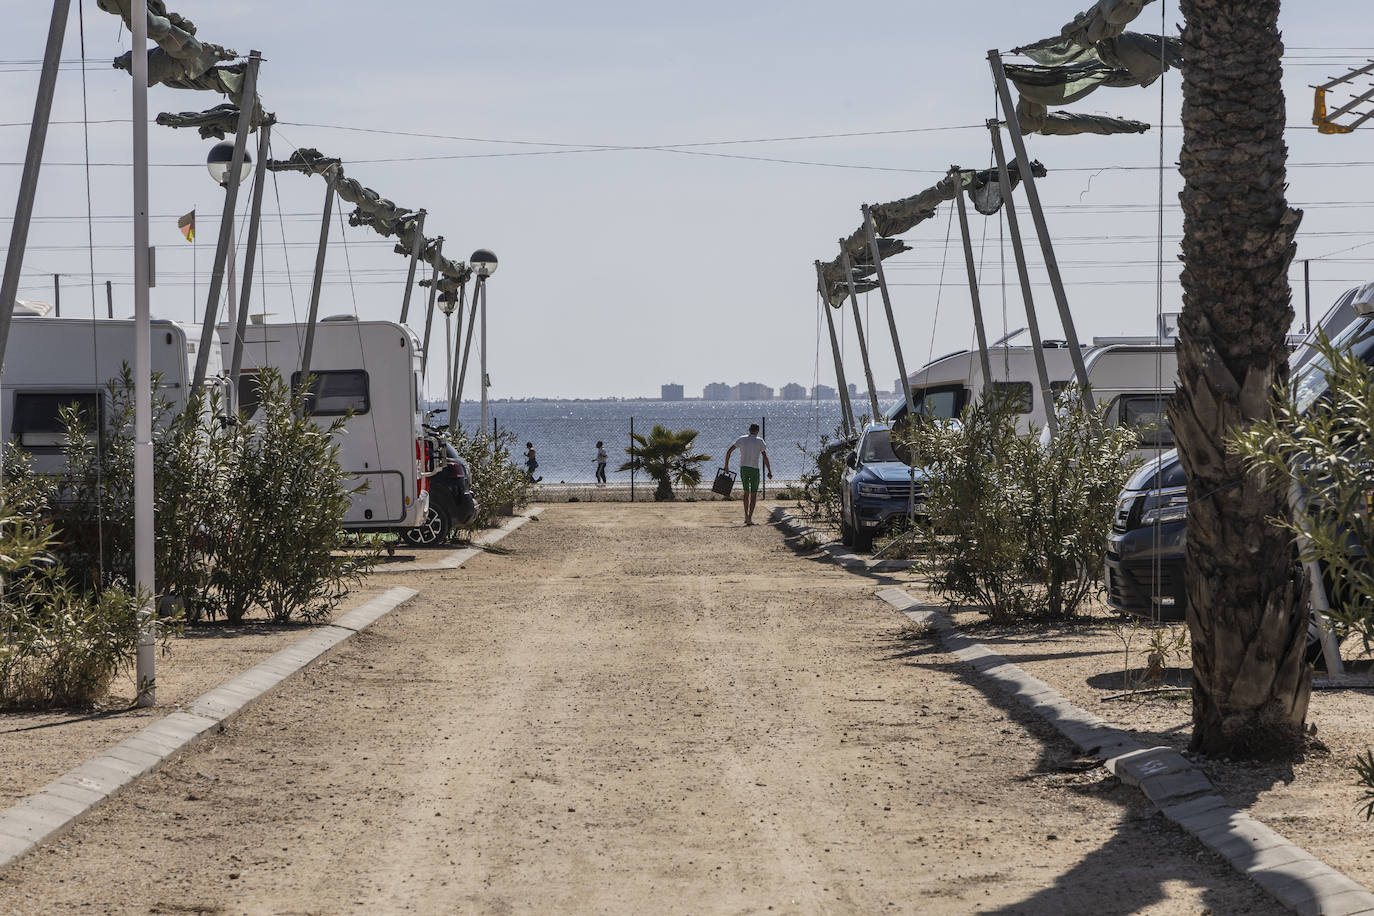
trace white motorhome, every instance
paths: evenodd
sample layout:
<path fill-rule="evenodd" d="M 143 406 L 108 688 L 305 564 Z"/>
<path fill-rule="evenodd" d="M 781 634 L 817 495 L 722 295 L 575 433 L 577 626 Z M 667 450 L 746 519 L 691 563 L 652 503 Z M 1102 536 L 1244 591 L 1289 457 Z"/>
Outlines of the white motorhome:
<path fill-rule="evenodd" d="M 6 439 L 30 453 L 34 469 L 42 473 L 57 473 L 62 467 L 62 450 L 67 438 L 58 411 L 71 403 L 102 423 L 110 410 L 108 383 L 120 377 L 126 365 L 132 370 L 135 360 L 135 327 L 133 319 L 44 317 L 41 307 L 14 313 L 0 380 L 0 408 Z M 168 401 L 175 412 L 185 405 L 190 392 L 198 344 L 181 325 L 169 320 L 152 320 L 150 329 L 151 367 L 159 382 L 156 396 Z M 208 358 L 208 377 L 213 378 L 221 372 L 219 340 L 215 341 Z"/>
<path fill-rule="evenodd" d="M 1092 347 L 1083 349 L 1083 360 L 1095 401 L 1108 407 L 1107 418 L 1114 425 L 1130 425 L 1141 430 L 1145 449 L 1151 452 L 1172 447 L 1172 435 L 1163 417 L 1177 378 L 1177 362 L 1173 342 L 1157 343 L 1154 338 L 1096 338 Z M 982 366 L 977 351 L 962 351 L 936 359 L 910 376 L 913 399 L 922 413 L 939 418 L 956 418 L 983 386 Z M 988 349 L 994 390 L 1019 408 L 1018 427 L 1025 434 L 1033 427 L 1042 431 L 1047 424 L 1033 348 L 1026 346 L 999 346 Z M 1056 393 L 1076 381 L 1069 349 L 1057 342 L 1046 342 L 1043 352 L 1051 390 Z M 890 421 L 905 415 L 905 400 L 899 400 L 886 414 Z"/>
<path fill-rule="evenodd" d="M 912 396 L 919 413 L 939 418 L 957 418 L 984 384 L 978 351 L 959 351 L 936 359 L 910 375 Z M 1034 351 L 1031 346 L 996 346 L 988 349 L 993 388 L 1021 408 L 1017 425 L 1022 433 L 1029 432 L 1031 425 L 1042 429 L 1046 424 L 1044 400 L 1041 396 Z M 1069 384 L 1073 377 L 1073 368 L 1068 348 L 1048 341 L 1042 350 L 1052 390 L 1057 391 Z M 889 421 L 905 416 L 906 406 L 902 393 L 898 391 L 898 401 L 886 412 Z"/>
<path fill-rule="evenodd" d="M 316 379 L 312 387 L 312 413 L 322 427 L 351 412 L 339 441 L 339 461 L 355 485 L 367 482 L 367 489 L 354 495 L 343 523 L 350 530 L 411 528 L 423 521 L 427 504 L 427 482 L 422 475 L 423 435 L 420 401 L 420 343 L 413 331 L 403 325 L 384 321 L 361 321 L 351 316 L 338 316 L 318 321 L 314 334 L 310 374 Z M 239 392 L 240 411 L 256 402 L 257 374 L 265 369 L 275 369 L 288 385 L 298 386 L 306 324 L 252 324 L 246 327 Z M 222 362 L 227 368 L 232 362 L 232 331 L 221 324 Z"/>

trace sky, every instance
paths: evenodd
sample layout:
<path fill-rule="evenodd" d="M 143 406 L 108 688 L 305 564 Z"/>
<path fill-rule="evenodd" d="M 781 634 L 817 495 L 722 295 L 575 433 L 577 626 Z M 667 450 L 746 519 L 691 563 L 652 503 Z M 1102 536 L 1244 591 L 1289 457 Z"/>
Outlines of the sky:
<path fill-rule="evenodd" d="M 977 17 L 950 3 L 889 4 L 871 22 L 819 2 L 563 3 L 517 0 L 493 6 L 423 0 L 402 4 L 169 0 L 169 7 L 196 22 L 200 39 L 263 55 L 259 94 L 276 117 L 274 156 L 307 146 L 343 159 L 347 174 L 408 209 L 427 208 L 426 235 L 442 234 L 449 257 L 489 247 L 501 261 L 489 285 L 488 367 L 492 398 L 657 396 L 661 383 L 680 382 L 693 397 L 709 382 L 835 384 L 816 294 L 813 261 L 835 256 L 838 240 L 859 226 L 861 204 L 899 200 L 932 185 L 952 165 L 987 168 L 991 153 L 985 121 L 996 113 L 986 53 L 1055 35 L 1086 3 L 987 1 Z M 1157 125 L 1143 136 L 1027 139 L 1050 173 L 1038 184 L 1079 337 L 1153 334 L 1157 310 L 1178 311 L 1179 77 L 1174 71 L 1147 89 L 1102 89 L 1069 109 L 1131 117 Z M 19 297 L 49 301 L 59 273 L 63 315 L 105 313 L 104 281 L 113 281 L 116 315 L 132 314 L 130 79 L 109 64 L 131 44 L 120 20 L 87 1 L 73 5 Z M 1291 203 L 1305 211 L 1292 278 L 1299 323 L 1305 305 L 1302 260 L 1310 260 L 1312 310 L 1318 315 L 1347 287 L 1373 279 L 1374 122 L 1346 136 L 1322 136 L 1310 127 L 1311 86 L 1374 58 L 1374 35 L 1349 28 L 1366 18 L 1356 0 L 1290 3 L 1283 10 Z M 210 142 L 195 133 L 150 125 L 152 243 L 158 248 L 154 316 L 200 322 L 224 196 L 203 169 Z M 903 237 L 914 250 L 885 262 L 907 369 L 972 343 L 970 300 L 958 236 L 947 207 Z M 306 314 L 323 194 L 322 180 L 285 172 L 265 188 L 262 253 L 252 309 L 287 321 Z M 0 243 L 7 244 L 50 11 L 40 2 L 12 11 L 0 39 Z M 387 240 L 335 216 L 320 313 L 398 320 L 408 265 Z M 982 295 L 992 337 L 1027 324 L 1004 225 L 973 215 Z M 898 370 L 880 299 L 875 292 L 860 303 L 878 388 L 891 388 Z M 1036 312 L 1045 338 L 1063 333 L 1033 239 L 1029 237 Z M 154 87 L 149 112 L 204 110 L 224 100 L 216 94 Z M 1177 35 L 1178 4 L 1162 0 L 1148 6 L 1132 28 Z M 853 324 L 846 308 L 841 318 L 848 377 L 863 378 Z M 187 245 L 176 228 L 178 215 L 198 212 L 198 242 Z M 423 290 L 416 289 L 410 324 L 423 314 Z"/>

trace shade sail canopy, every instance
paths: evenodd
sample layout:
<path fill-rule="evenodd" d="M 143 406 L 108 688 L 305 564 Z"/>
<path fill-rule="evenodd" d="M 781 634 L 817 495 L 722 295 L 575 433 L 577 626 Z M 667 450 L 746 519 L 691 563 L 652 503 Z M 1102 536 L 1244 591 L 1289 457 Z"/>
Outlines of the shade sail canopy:
<path fill-rule="evenodd" d="M 903 242 L 891 237 L 908 231 L 936 214 L 939 204 L 953 200 L 960 190 L 965 191 L 977 211 L 985 215 L 993 215 L 1001 208 L 1004 196 L 997 169 L 981 170 L 960 170 L 945 177 L 931 187 L 907 198 L 869 207 L 879 239 L 879 253 L 882 260 L 911 249 Z M 866 229 L 862 224 L 841 243 L 842 252 L 848 252 L 855 278 L 865 278 L 877 272 L 870 255 Z M 833 293 L 826 301 L 837 308 L 848 294 L 842 255 L 822 264 L 823 279 Z M 1012 162 L 1007 168 L 1013 191 L 1021 179 L 1018 166 Z M 1043 177 L 1048 173 L 1040 162 L 1032 161 L 1031 168 L 1034 177 Z"/>
<path fill-rule="evenodd" d="M 160 125 L 174 127 L 197 127 L 202 137 L 223 138 L 237 129 L 238 110 L 243 103 L 242 94 L 246 64 L 242 63 L 220 66 L 221 62 L 238 58 L 237 53 L 222 46 L 198 40 L 194 22 L 166 9 L 164 0 L 147 0 L 147 35 L 159 46 L 147 52 L 149 86 L 161 84 L 174 88 L 215 91 L 227 96 L 232 104 L 218 106 L 203 112 L 162 113 L 156 120 Z M 97 6 L 104 11 L 119 16 L 131 30 L 132 0 L 97 0 Z M 256 92 L 252 104 L 251 126 L 255 129 L 266 119 Z M 132 50 L 115 59 L 114 66 L 132 73 Z"/>

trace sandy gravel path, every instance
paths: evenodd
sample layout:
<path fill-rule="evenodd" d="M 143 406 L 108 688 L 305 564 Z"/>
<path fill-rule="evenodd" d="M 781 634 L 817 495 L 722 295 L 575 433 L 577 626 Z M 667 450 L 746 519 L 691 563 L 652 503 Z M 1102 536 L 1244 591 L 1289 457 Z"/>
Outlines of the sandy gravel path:
<path fill-rule="evenodd" d="M 280 693 L 0 879 L 0 912 L 181 913 L 573 912 L 1268 913 L 1277 909 L 1269 899 L 1046 731 L 973 687 L 958 664 L 903 631 L 904 621 L 871 595 L 879 583 L 796 555 L 771 527 L 739 528 L 736 505 L 561 505 L 502 543 L 513 552 L 479 557 L 459 571 L 418 574 L 409 582 L 423 594 Z"/>

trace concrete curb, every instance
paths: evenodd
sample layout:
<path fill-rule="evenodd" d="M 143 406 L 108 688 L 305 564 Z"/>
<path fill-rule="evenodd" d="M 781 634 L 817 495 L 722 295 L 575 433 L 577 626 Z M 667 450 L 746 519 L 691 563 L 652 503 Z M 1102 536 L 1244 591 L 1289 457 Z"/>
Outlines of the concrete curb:
<path fill-rule="evenodd" d="M 1170 747 L 1147 747 L 1100 718 L 1072 704 L 1056 690 L 957 630 L 948 616 L 936 608 L 922 605 L 900 588 L 886 588 L 875 594 L 902 614 L 937 633 L 943 647 L 1043 719 L 1086 754 L 1100 758 L 1109 771 L 1144 794 L 1166 816 L 1257 883 L 1289 909 L 1300 914 L 1374 914 L 1374 894 L 1225 801 L 1198 767 Z"/>
<path fill-rule="evenodd" d="M 840 544 L 829 540 L 829 536 L 805 524 L 781 507 L 774 507 L 770 513 L 770 520 L 777 526 L 789 534 L 800 537 L 812 537 L 818 545 L 816 549 L 827 554 L 836 563 L 846 568 L 868 572 L 899 571 L 909 569 L 914 565 L 914 561 L 906 560 L 873 559 L 854 552 Z"/>
<path fill-rule="evenodd" d="M 0 813 L 0 872 L 40 846 L 65 834 L 88 814 L 134 782 L 206 736 L 222 731 L 226 724 L 373 623 L 419 594 L 417 589 L 395 586 L 350 612 L 304 636 L 248 670 L 195 699 L 182 710 L 169 713 Z M 538 507 L 513 518 L 473 542 L 482 545 L 494 544 L 543 512 Z M 452 569 L 483 551 L 476 547 L 456 551 L 435 564 L 408 567 L 405 571 Z"/>
<path fill-rule="evenodd" d="M 456 569 L 473 557 L 483 552 L 481 548 L 495 543 L 543 513 L 543 507 L 532 507 L 508 520 L 498 528 L 490 530 L 472 541 L 473 546 L 462 548 L 448 554 L 436 561 L 420 564 L 399 564 L 393 567 L 384 565 L 372 569 L 371 574 L 391 574 Z"/>

